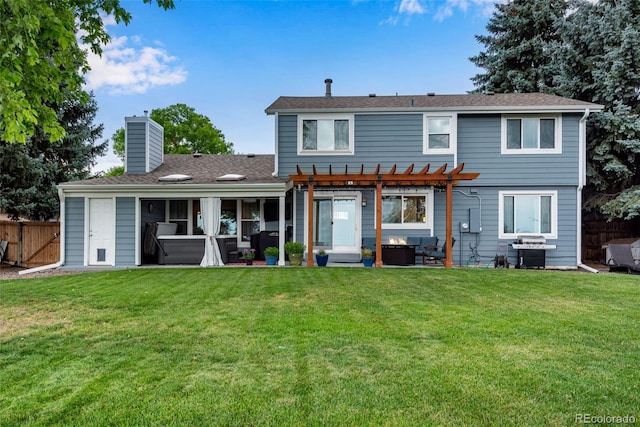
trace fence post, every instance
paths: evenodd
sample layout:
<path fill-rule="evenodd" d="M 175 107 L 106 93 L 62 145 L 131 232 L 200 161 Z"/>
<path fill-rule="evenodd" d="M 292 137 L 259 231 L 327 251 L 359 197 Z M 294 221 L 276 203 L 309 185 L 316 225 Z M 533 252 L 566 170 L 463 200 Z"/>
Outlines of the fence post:
<path fill-rule="evenodd" d="M 22 266 L 23 258 L 23 228 L 24 224 L 21 220 L 19 223 L 18 221 L 18 241 L 17 256 L 16 265 L 18 266 Z"/>

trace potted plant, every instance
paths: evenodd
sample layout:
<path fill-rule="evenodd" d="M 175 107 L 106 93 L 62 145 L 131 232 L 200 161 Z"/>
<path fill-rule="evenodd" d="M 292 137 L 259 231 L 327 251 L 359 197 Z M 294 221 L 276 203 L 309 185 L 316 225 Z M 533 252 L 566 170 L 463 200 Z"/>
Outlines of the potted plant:
<path fill-rule="evenodd" d="M 299 266 L 302 264 L 302 260 L 303 254 L 307 246 L 300 242 L 290 241 L 286 242 L 284 247 L 285 251 L 289 256 L 290 265 L 294 265 Z"/>
<path fill-rule="evenodd" d="M 242 255 L 242 259 L 245 260 L 246 265 L 252 265 L 255 257 L 255 254 L 256 250 L 252 248 L 251 249 L 247 249 L 245 248 Z"/>
<path fill-rule="evenodd" d="M 268 265 L 276 265 L 279 255 L 279 248 L 277 247 L 271 246 L 266 248 L 265 247 L 264 254 L 267 266 Z"/>
<path fill-rule="evenodd" d="M 366 267 L 372 267 L 375 260 L 374 255 L 373 257 L 373 252 L 370 248 L 363 247 L 361 252 L 363 265 Z"/>
<path fill-rule="evenodd" d="M 319 267 L 323 267 L 327 265 L 328 260 L 329 256 L 324 249 L 322 249 L 317 252 L 315 256 L 316 258 L 316 262 Z"/>

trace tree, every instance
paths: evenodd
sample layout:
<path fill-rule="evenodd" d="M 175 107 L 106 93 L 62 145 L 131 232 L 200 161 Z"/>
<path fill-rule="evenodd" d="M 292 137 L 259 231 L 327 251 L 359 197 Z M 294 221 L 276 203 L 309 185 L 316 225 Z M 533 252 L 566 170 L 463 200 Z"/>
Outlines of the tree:
<path fill-rule="evenodd" d="M 233 154 L 233 143 L 226 142 L 224 134 L 212 124 L 209 117 L 196 113 L 195 109 L 184 104 L 176 104 L 168 107 L 152 110 L 149 117 L 164 127 L 164 152 L 168 154 L 187 154 L 191 153 L 212 154 Z M 121 128 L 114 132 L 112 137 L 114 153 L 124 161 L 124 148 L 125 130 Z"/>
<path fill-rule="evenodd" d="M 629 219 L 640 216 L 640 123 L 638 118 L 640 113 L 640 47 L 637 42 L 640 37 L 640 3 L 636 0 L 602 0 L 594 2 L 584 0 L 564 1 L 529 1 L 515 0 L 499 6 L 487 26 L 490 36 L 476 36 L 487 50 L 469 59 L 487 71 L 472 78 L 477 91 L 514 92 L 529 92 L 542 91 L 581 100 L 603 104 L 606 108 L 600 113 L 591 115 L 588 124 L 587 170 L 588 184 L 584 191 L 586 209 L 595 209 L 611 217 Z"/>
<path fill-rule="evenodd" d="M 549 53 L 550 45 L 559 39 L 556 25 L 566 14 L 568 3 L 564 0 L 515 0 L 502 4 L 496 4 L 496 10 L 487 25 L 488 35 L 476 35 L 476 40 L 486 47 L 484 51 L 470 58 L 475 65 L 486 70 L 471 79 L 476 87 L 475 92 L 543 92 L 553 85 L 553 67 L 554 59 Z"/>
<path fill-rule="evenodd" d="M 80 89 L 84 81 L 82 76 L 89 68 L 85 52 L 79 46 L 77 36 L 96 54 L 102 54 L 102 45 L 108 42 L 110 38 L 102 23 L 101 14 L 112 15 L 117 22 L 130 23 L 131 15 L 121 7 L 119 0 L 76 0 L 58 1 L 0 0 L 0 90 L 0 139 L 8 143 L 24 142 L 36 132 L 36 126 L 52 141 L 62 140 L 65 133 L 64 127 L 57 121 L 56 106 L 75 101 L 88 102 L 87 94 Z M 166 9 L 175 7 L 173 0 L 155 0 L 158 5 Z M 142 0 L 147 4 L 154 0 Z"/>
<path fill-rule="evenodd" d="M 85 179 L 90 176 L 90 167 L 94 165 L 96 157 L 103 155 L 107 148 L 107 141 L 96 144 L 103 131 L 103 125 L 96 126 L 92 124 L 97 111 L 97 105 L 92 94 L 87 94 L 88 101 L 84 104 L 77 97 L 71 96 L 55 109 L 60 124 L 65 131 L 65 137 L 58 141 L 52 141 L 41 126 L 36 127 L 33 134 L 24 145 L 0 141 L 0 211 L 5 211 L 15 219 L 20 216 L 35 220 L 45 220 L 56 217 L 59 212 L 59 203 L 56 183 Z"/>
<path fill-rule="evenodd" d="M 555 83 L 559 94 L 578 99 L 600 103 L 605 106 L 604 112 L 591 116 L 589 123 L 589 134 L 587 152 L 589 185 L 587 189 L 587 208 L 597 209 L 610 217 L 629 219 L 640 217 L 640 100 L 638 94 L 640 89 L 640 3 L 636 0 L 601 0 L 596 3 L 580 0 L 574 4 L 575 12 L 567 17 L 561 28 L 562 39 L 554 50 L 555 57 L 561 58 Z"/>

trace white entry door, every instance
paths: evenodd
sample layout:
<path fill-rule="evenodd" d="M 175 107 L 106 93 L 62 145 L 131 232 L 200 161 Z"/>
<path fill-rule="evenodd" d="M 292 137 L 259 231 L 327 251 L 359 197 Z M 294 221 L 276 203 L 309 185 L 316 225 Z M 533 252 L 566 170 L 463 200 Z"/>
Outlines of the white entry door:
<path fill-rule="evenodd" d="M 115 227 L 114 220 L 113 199 L 95 199 L 89 199 L 89 265 L 114 265 L 115 255 Z"/>

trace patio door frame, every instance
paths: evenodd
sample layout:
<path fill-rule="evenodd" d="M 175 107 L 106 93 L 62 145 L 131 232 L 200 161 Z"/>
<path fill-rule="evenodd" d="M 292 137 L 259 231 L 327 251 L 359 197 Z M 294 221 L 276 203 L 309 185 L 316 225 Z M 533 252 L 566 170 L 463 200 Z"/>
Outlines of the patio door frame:
<path fill-rule="evenodd" d="M 332 240 L 330 246 L 318 246 L 318 249 L 324 249 L 329 253 L 352 253 L 360 251 L 362 231 L 362 193 L 358 191 L 314 191 L 314 202 L 317 200 L 332 200 L 331 212 L 332 220 Z M 352 198 L 355 204 L 354 211 L 355 216 L 354 221 L 355 233 L 353 246 L 334 246 L 334 217 L 335 213 L 334 208 L 334 200 L 347 200 Z M 307 224 L 309 220 L 309 206 L 308 197 L 304 197 L 304 223 Z M 307 227 L 304 227 L 304 237 L 305 243 L 309 247 L 309 242 L 314 236 L 309 236 Z M 314 209 L 314 215 L 317 215 L 316 209 Z M 316 247 L 314 242 L 314 248 Z"/>

